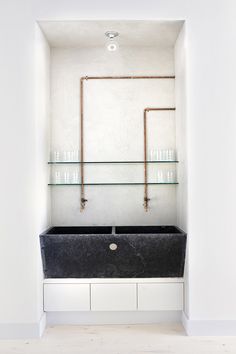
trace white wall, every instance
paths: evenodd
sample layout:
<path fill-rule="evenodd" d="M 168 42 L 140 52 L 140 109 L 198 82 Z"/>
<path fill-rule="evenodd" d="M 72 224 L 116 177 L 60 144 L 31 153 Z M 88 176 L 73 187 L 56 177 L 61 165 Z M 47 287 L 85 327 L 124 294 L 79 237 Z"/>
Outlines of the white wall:
<path fill-rule="evenodd" d="M 36 148 L 36 154 L 35 158 L 36 162 L 35 193 L 37 211 L 36 220 L 36 225 L 37 235 L 51 225 L 51 192 L 47 185 L 48 181 L 48 168 L 47 163 L 50 150 L 50 113 L 51 109 L 50 104 L 50 47 L 39 26 L 35 23 L 35 126 Z M 39 307 L 39 316 L 42 316 L 43 298 L 41 281 L 43 277 L 41 255 L 39 244 L 39 239 L 37 236 L 38 264 L 39 278 L 40 280 L 38 284 Z"/>
<path fill-rule="evenodd" d="M 33 43 L 37 43 L 36 50 L 42 52 L 43 40 L 38 34 L 35 38 L 35 24 L 30 14 L 30 2 L 25 2 L 24 12 L 15 3 L 14 10 L 18 15 L 14 17 L 10 1 L 1 11 L 1 27 L 0 34 L 1 48 L 0 71 L 1 81 L 0 88 L 1 98 L 0 141 L 2 154 L 1 165 L 1 181 L 0 185 L 1 205 L 0 235 L 1 239 L 0 256 L 0 279 L 1 283 L 0 302 L 0 337 L 36 336 L 40 333 L 39 322 L 42 315 L 42 285 L 41 280 L 42 276 L 39 249 L 38 234 L 48 224 L 46 206 L 42 199 L 46 194 L 45 181 L 42 177 L 43 171 L 39 168 L 45 165 L 45 160 L 42 165 L 42 143 L 46 140 L 41 138 L 44 132 L 38 129 L 43 124 L 35 121 L 35 88 L 41 96 L 40 104 L 44 100 L 42 91 L 45 87 L 41 77 L 41 84 L 35 85 L 35 47 Z M 43 58 L 39 72 L 45 76 Z M 44 118 L 46 114 L 46 106 L 45 111 L 39 118 Z M 47 50 L 45 46 L 45 56 Z"/>
<path fill-rule="evenodd" d="M 187 191 L 188 183 L 187 176 L 188 178 L 187 163 L 187 108 L 186 104 L 187 94 L 187 66 L 186 57 L 187 53 L 186 42 L 186 26 L 184 25 L 177 39 L 175 47 L 175 73 L 176 77 L 175 82 L 175 88 L 176 96 L 175 94 L 176 106 L 176 139 L 179 163 L 178 168 L 178 175 L 179 185 L 177 191 L 177 225 L 188 233 L 188 225 L 187 218 L 188 206 Z M 185 297 L 184 310 L 187 315 L 189 312 L 189 288 L 188 284 L 189 276 L 188 272 L 189 268 L 189 256 L 188 247 L 189 243 L 187 242 L 185 269 L 184 276 L 185 274 Z"/>
<path fill-rule="evenodd" d="M 0 149 L 2 153 L 0 185 L 1 204 L 0 235 L 1 240 L 0 255 L 0 280 L 1 284 L 0 299 L 0 329 L 1 337 L 9 333 L 5 333 L 7 323 L 14 330 L 14 326 L 18 323 L 30 324 L 38 322 L 38 303 L 37 299 L 38 277 L 37 259 L 38 243 L 35 234 L 36 211 L 35 196 L 35 132 L 34 109 L 34 22 L 31 14 L 29 1 L 25 2 L 24 12 L 21 4 L 15 4 L 13 12 L 13 1 L 6 4 L 1 3 L 0 20 L 0 40 L 1 44 L 0 67 L 0 75 L 1 79 L 0 88 L 1 101 L 0 110 Z"/>
<path fill-rule="evenodd" d="M 143 112 L 145 107 L 174 107 L 174 88 L 175 84 L 173 79 L 163 80 L 100 80 L 84 82 L 84 159 L 88 161 L 114 161 L 135 160 L 142 161 L 144 157 Z M 115 75 L 174 75 L 174 57 L 173 48 L 123 47 L 118 52 L 112 53 L 103 48 L 64 49 L 53 48 L 51 57 L 52 61 L 51 67 L 52 141 L 52 151 L 74 150 L 79 148 L 80 126 L 80 115 L 79 106 L 80 93 L 79 89 L 80 77 L 86 76 Z M 150 208 L 149 212 L 145 212 L 143 205 L 144 201 L 144 186 L 118 186 L 86 187 L 85 196 L 88 202 L 84 211 L 80 213 L 80 189 L 76 187 L 52 187 L 52 225 L 81 225 L 164 224 L 176 224 L 176 186 L 149 186 Z M 132 165 L 98 165 L 85 165 L 85 182 L 144 182 L 144 168 L 142 164 Z M 148 112 L 147 128 L 148 148 L 171 148 L 175 149 L 175 112 Z M 175 164 L 148 165 L 148 175 L 149 181 L 157 182 L 157 170 L 175 170 Z M 80 171 L 78 166 L 58 165 L 52 168 L 52 174 L 59 170 L 63 178 L 64 171 Z"/>
<path fill-rule="evenodd" d="M 50 151 L 50 109 L 51 111 L 50 102 L 50 47 L 38 24 L 36 24 L 35 33 L 35 42 L 36 46 L 35 53 L 35 106 L 36 136 L 36 151 L 37 185 L 37 195 L 38 211 L 37 218 L 39 223 L 38 228 L 40 229 L 51 224 L 50 211 L 51 207 L 50 192 L 50 188 L 47 187 L 48 177 L 48 168 L 47 164 Z"/>
<path fill-rule="evenodd" d="M 0 260 L 1 282 L 4 286 L 1 291 L 0 308 L 2 324 L 11 323 L 25 323 L 38 320 L 36 308 L 37 273 L 35 255 L 36 249 L 34 221 L 37 211 L 34 207 L 35 187 L 34 163 L 35 159 L 33 148 L 35 144 L 33 109 L 34 94 L 33 87 L 33 78 L 34 58 L 33 53 L 35 20 L 44 19 L 128 19 L 186 19 L 187 39 L 187 67 L 188 93 L 187 97 L 188 135 L 188 198 L 189 276 L 189 320 L 207 322 L 214 331 L 215 321 L 224 321 L 225 328 L 235 323 L 236 317 L 235 299 L 236 295 L 235 260 L 236 239 L 234 231 L 236 184 L 236 169 L 233 163 L 236 154 L 235 125 L 236 106 L 234 84 L 236 80 L 235 0 L 218 1 L 155 0 L 132 2 L 120 0 L 115 9 L 112 2 L 104 0 L 98 2 L 74 0 L 28 0 L 20 1 L 9 0 L 1 3 L 0 20 L 0 41 L 1 45 L 0 68 L 0 95 L 5 99 L 1 101 L 0 112 L 0 137 L 1 151 L 7 153 L 8 159 L 2 159 L 0 191 L 2 200 L 0 225 L 1 239 L 1 253 Z"/>
<path fill-rule="evenodd" d="M 177 225 L 187 231 L 187 184 L 187 137 L 187 111 L 186 102 L 187 94 L 186 71 L 186 42 L 185 25 L 184 25 L 177 39 L 175 47 L 175 95 L 176 117 L 176 141 L 178 153 L 178 158 L 179 162 L 178 169 L 178 175 L 179 185 L 177 191 Z"/>

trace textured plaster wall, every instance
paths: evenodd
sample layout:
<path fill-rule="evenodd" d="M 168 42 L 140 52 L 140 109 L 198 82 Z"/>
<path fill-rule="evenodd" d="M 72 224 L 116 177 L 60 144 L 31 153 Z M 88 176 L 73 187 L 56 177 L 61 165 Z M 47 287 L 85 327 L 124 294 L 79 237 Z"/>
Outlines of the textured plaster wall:
<path fill-rule="evenodd" d="M 143 160 L 144 149 L 143 134 L 143 108 L 148 107 L 173 107 L 175 101 L 174 80 L 94 80 L 84 82 L 84 159 L 88 161 L 101 161 Z M 79 80 L 81 76 L 118 75 L 174 75 L 174 57 L 173 48 L 154 49 L 150 48 L 133 48 L 121 47 L 119 52 L 111 53 L 102 48 L 65 49 L 53 48 L 52 53 L 51 73 L 52 135 L 52 150 L 71 150 L 78 149 L 80 132 L 79 117 Z M 132 224 L 176 224 L 176 186 L 150 186 L 150 211 L 146 213 L 143 207 L 144 190 L 143 186 L 98 186 L 86 188 L 86 198 L 88 202 L 84 212 L 80 214 L 80 191 L 78 187 L 52 187 L 52 221 L 53 225 L 104 224 L 111 225 Z M 143 165 L 85 165 L 85 182 L 143 182 Z M 149 112 L 148 117 L 148 148 L 175 148 L 175 112 Z M 156 181 L 158 168 L 165 170 L 176 168 L 174 164 L 165 165 L 149 165 L 149 181 Z M 60 171 L 63 176 L 65 170 L 75 171 L 76 167 L 53 167 L 54 171 Z"/>

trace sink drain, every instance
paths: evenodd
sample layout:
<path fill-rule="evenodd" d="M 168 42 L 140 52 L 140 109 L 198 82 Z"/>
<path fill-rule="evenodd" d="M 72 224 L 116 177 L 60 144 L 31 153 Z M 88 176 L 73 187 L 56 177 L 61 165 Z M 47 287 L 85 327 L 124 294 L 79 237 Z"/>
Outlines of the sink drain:
<path fill-rule="evenodd" d="M 112 242 L 109 246 L 110 250 L 115 251 L 117 248 L 118 247 L 117 244 L 113 243 Z"/>

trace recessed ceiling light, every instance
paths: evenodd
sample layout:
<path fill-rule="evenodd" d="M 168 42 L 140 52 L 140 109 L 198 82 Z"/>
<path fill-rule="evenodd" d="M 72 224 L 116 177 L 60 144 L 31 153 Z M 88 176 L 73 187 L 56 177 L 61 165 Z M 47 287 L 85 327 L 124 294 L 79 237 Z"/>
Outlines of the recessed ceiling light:
<path fill-rule="evenodd" d="M 115 31 L 107 31 L 105 34 L 105 35 L 108 39 L 108 41 L 106 45 L 107 50 L 112 51 L 116 51 L 119 47 L 118 43 L 116 39 L 119 35 L 119 33 Z"/>

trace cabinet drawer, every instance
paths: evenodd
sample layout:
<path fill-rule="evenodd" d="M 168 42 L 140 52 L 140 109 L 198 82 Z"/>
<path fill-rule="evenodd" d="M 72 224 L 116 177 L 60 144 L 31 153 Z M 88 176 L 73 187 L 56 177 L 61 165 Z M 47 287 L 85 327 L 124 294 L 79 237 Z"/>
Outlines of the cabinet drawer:
<path fill-rule="evenodd" d="M 44 310 L 47 311 L 86 311 L 90 310 L 90 284 L 44 284 Z"/>
<path fill-rule="evenodd" d="M 91 284 L 91 309 L 95 311 L 131 311 L 137 309 L 137 303 L 136 284 Z"/>
<path fill-rule="evenodd" d="M 183 283 L 160 283 L 158 284 L 138 284 L 138 309 L 146 311 L 151 310 L 183 310 Z"/>

